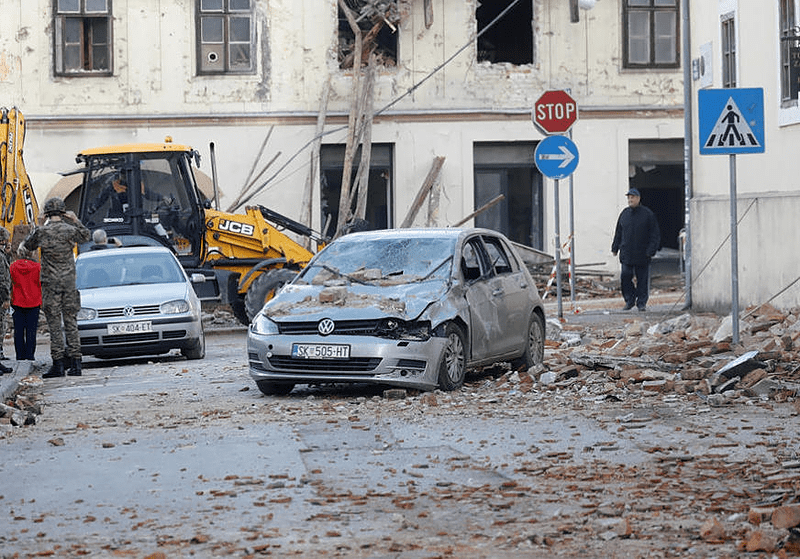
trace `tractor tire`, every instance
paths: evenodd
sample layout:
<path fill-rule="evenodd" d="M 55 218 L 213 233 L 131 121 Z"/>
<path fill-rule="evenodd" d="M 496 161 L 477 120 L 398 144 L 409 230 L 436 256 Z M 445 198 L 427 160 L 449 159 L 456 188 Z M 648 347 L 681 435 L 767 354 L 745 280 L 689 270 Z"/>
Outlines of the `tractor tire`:
<path fill-rule="evenodd" d="M 245 325 L 249 325 L 250 321 L 245 309 L 244 297 L 239 297 L 237 300 L 231 303 L 231 308 L 235 318 Z"/>
<path fill-rule="evenodd" d="M 297 275 L 296 271 L 283 268 L 277 268 L 266 271 L 255 278 L 255 279 L 250 285 L 244 297 L 245 309 L 249 321 L 251 321 L 264 305 L 268 301 L 273 298 L 276 292 L 284 285 L 289 282 Z"/>

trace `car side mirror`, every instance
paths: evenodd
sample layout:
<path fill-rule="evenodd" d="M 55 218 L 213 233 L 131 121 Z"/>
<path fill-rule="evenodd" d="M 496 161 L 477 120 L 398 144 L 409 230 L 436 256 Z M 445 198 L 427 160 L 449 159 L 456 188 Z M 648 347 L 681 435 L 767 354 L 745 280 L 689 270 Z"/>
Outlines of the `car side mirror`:
<path fill-rule="evenodd" d="M 200 273 L 192 273 L 190 279 L 191 283 L 205 283 L 206 279 L 205 275 Z"/>

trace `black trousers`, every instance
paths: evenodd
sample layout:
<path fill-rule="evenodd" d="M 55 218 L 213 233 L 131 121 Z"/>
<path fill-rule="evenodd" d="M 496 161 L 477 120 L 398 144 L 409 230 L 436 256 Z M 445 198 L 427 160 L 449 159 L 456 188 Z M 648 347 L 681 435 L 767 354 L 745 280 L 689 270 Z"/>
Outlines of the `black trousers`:
<path fill-rule="evenodd" d="M 639 264 L 633 265 L 622 263 L 621 268 L 621 289 L 623 297 L 627 305 L 635 305 L 638 307 L 645 307 L 647 303 L 649 296 L 650 262 L 643 264 Z"/>
<path fill-rule="evenodd" d="M 14 341 L 16 357 L 17 360 L 34 360 L 34 356 L 36 347 L 36 337 L 38 325 L 40 307 L 28 308 L 13 306 Z"/>

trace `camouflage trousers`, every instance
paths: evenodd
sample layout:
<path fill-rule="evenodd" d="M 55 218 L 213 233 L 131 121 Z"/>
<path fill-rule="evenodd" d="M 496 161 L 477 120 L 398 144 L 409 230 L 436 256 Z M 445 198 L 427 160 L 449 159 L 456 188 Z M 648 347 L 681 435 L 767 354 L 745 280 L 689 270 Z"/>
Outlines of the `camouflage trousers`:
<path fill-rule="evenodd" d="M 68 288 L 58 285 L 44 284 L 42 288 L 42 307 L 48 325 L 50 340 L 50 351 L 53 361 L 65 358 L 81 358 L 80 340 L 76 316 L 80 309 L 80 293 L 73 285 Z"/>
<path fill-rule="evenodd" d="M 4 352 L 3 343 L 5 339 L 6 332 L 8 331 L 8 311 L 0 306 L 0 357 L 4 356 Z M 7 301 L 0 301 L 0 305 L 4 304 Z"/>

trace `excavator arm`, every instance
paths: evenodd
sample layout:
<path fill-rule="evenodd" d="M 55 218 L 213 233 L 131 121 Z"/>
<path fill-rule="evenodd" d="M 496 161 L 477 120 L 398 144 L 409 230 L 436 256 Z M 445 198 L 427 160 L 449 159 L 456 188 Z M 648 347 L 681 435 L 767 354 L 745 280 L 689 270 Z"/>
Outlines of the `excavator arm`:
<path fill-rule="evenodd" d="M 15 107 L 8 109 L 4 107 L 0 109 L 0 176 L 2 180 L 0 187 L 0 224 L 13 234 L 17 225 L 27 225 L 32 228 L 39 213 L 38 203 L 25 167 L 23 157 L 23 147 L 25 135 L 25 119 L 21 112 Z"/>

